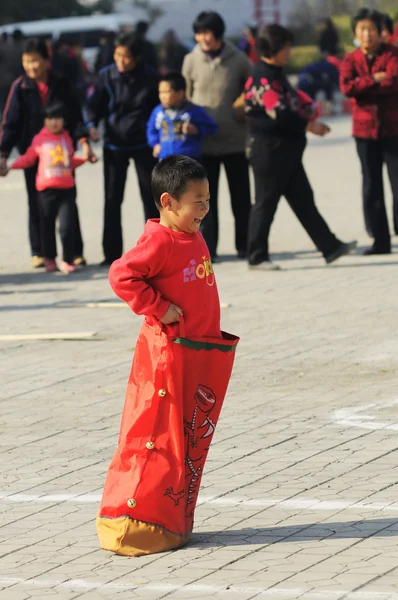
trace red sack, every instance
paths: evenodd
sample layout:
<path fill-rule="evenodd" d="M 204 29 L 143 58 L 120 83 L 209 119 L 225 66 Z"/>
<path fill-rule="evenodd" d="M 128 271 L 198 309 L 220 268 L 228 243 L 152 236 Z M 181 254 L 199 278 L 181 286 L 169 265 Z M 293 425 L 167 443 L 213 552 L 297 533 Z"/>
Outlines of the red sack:
<path fill-rule="evenodd" d="M 238 338 L 225 332 L 217 339 L 202 338 L 186 339 L 182 320 L 179 339 L 164 334 L 160 326 L 152 327 L 144 323 L 138 338 L 128 384 L 118 446 L 108 471 L 100 509 L 97 518 L 97 529 L 102 548 L 122 555 L 135 556 L 169 550 L 184 545 L 190 538 L 193 526 L 195 508 L 204 466 L 231 375 Z"/>

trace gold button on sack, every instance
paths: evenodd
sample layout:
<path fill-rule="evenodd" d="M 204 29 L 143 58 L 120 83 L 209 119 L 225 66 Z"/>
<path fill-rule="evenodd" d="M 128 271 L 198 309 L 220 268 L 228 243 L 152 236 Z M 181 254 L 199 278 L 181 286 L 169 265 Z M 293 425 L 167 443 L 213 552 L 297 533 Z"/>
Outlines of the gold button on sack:
<path fill-rule="evenodd" d="M 158 395 L 161 397 L 167 396 L 166 395 L 167 393 L 165 389 L 161 389 L 158 391 Z"/>
<path fill-rule="evenodd" d="M 136 505 L 137 504 L 135 499 L 129 499 L 127 502 L 128 507 L 130 508 L 134 508 Z"/>
<path fill-rule="evenodd" d="M 155 448 L 155 444 L 151 441 L 150 441 L 146 443 L 146 448 L 150 450 L 153 450 Z"/>

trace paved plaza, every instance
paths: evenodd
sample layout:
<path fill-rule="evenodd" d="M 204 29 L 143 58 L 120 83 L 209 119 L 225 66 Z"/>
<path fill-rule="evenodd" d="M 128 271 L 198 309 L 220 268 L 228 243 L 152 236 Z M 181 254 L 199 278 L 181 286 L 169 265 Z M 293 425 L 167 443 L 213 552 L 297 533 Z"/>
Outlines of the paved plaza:
<path fill-rule="evenodd" d="M 0 470 L 0 600 L 56 599 L 113 600 L 147 599 L 304 600 L 398 600 L 398 246 L 392 256 L 362 257 L 358 253 L 327 267 L 283 200 L 278 211 L 270 243 L 274 259 L 284 269 L 280 272 L 254 273 L 234 257 L 231 217 L 226 182 L 222 179 L 221 246 L 222 262 L 215 267 L 221 296 L 223 329 L 241 336 L 233 376 L 209 457 L 197 508 L 194 537 L 188 546 L 178 551 L 129 560 L 100 550 L 94 525 L 105 474 L 117 442 L 119 424 L 134 345 L 141 321 L 115 298 L 107 282 L 107 272 L 95 265 L 101 260 L 102 192 L 102 164 L 83 166 L 78 173 L 79 205 L 89 268 L 71 276 L 30 271 L 27 238 L 27 205 L 21 172 L 0 180 L 0 381 L 1 439 Z M 362 221 L 359 168 L 347 118 L 332 119 L 333 132 L 328 139 L 311 139 L 305 159 L 320 209 L 332 228 L 343 240 L 358 239 L 360 249 L 369 244 Z M 123 209 L 126 248 L 135 242 L 144 224 L 132 166 Z M 56 339 L 20 339 L 52 334 Z M 391 210 L 390 189 L 386 196 Z"/>

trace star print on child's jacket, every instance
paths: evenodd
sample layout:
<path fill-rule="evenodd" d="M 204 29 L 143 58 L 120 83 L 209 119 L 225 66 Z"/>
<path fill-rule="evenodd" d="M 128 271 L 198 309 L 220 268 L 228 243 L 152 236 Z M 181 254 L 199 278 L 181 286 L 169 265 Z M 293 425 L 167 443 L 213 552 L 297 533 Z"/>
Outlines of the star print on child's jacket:
<path fill-rule="evenodd" d="M 73 170 L 84 163 L 86 159 L 73 156 L 74 152 L 73 144 L 70 136 L 65 130 L 59 134 L 54 134 L 44 127 L 34 138 L 31 145 L 25 154 L 19 157 L 12 165 L 11 169 L 25 169 L 33 166 L 39 161 L 38 172 L 36 180 L 36 188 L 39 192 L 49 188 L 69 189 L 75 187 L 75 180 L 73 174 Z"/>

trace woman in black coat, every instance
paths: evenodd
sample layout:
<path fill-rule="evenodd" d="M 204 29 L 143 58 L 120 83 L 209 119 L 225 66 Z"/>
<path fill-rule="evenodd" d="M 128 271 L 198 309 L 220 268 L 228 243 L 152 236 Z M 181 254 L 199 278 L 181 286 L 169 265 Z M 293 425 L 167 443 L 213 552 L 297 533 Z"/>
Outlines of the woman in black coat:
<path fill-rule="evenodd" d="M 245 105 L 249 124 L 250 138 L 248 151 L 255 181 L 255 204 L 252 209 L 249 228 L 248 256 L 249 268 L 259 270 L 275 270 L 280 269 L 269 260 L 268 241 L 271 225 L 281 196 L 285 196 L 292 209 L 318 249 L 323 255 L 328 264 L 353 250 L 357 242 L 344 243 L 335 237 L 318 211 L 314 202 L 314 195 L 303 166 L 302 160 L 306 142 L 306 132 L 309 131 L 320 136 L 326 135 L 330 130 L 326 124 L 316 121 L 316 108 L 311 99 L 304 93 L 293 89 L 282 69 L 288 61 L 293 40 L 292 33 L 280 25 L 266 25 L 259 35 L 259 47 L 261 58 L 254 68 L 253 76 L 246 82 Z"/>

